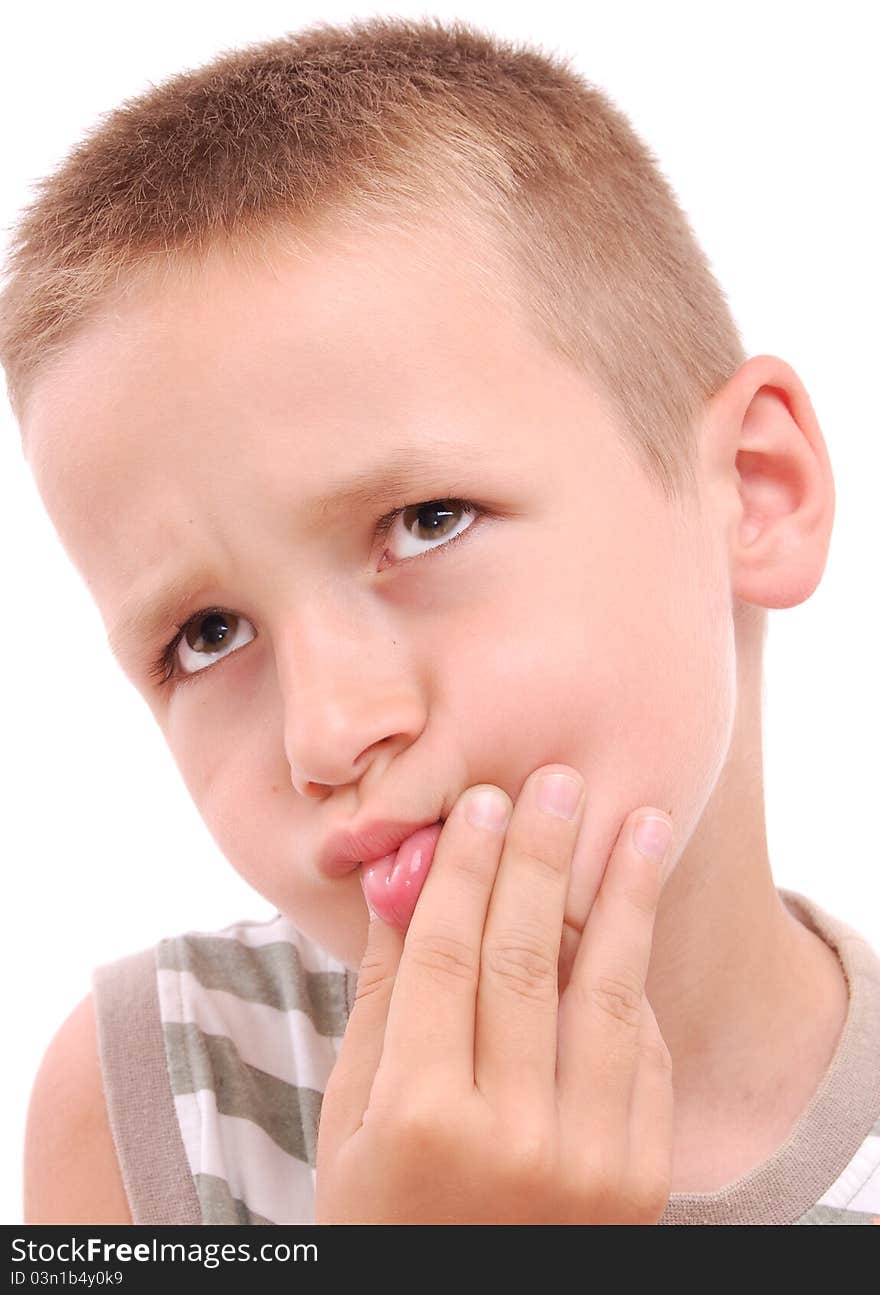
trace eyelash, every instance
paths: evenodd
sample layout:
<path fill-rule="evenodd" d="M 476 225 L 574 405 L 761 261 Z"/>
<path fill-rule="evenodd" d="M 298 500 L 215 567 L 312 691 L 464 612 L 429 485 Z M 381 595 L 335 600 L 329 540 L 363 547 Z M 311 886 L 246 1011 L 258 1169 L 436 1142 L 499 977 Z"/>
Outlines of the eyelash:
<path fill-rule="evenodd" d="M 472 531 L 480 518 L 492 515 L 489 510 L 468 499 L 450 496 L 435 496 L 430 499 L 400 506 L 385 514 L 376 521 L 374 531 L 375 537 L 384 539 L 397 517 L 412 507 L 424 507 L 431 503 L 450 503 L 474 514 L 474 523 L 454 536 L 448 541 L 424 552 L 401 560 L 397 565 L 415 562 L 439 552 L 447 551 Z M 173 682 L 176 687 L 189 683 L 209 671 L 212 667 L 186 674 L 175 674 L 175 653 L 182 636 L 190 624 L 202 618 L 215 614 L 222 615 L 227 608 L 212 607 L 201 610 L 176 627 L 178 631 L 173 638 L 162 650 L 158 657 L 149 667 L 149 677 L 163 687 Z"/>

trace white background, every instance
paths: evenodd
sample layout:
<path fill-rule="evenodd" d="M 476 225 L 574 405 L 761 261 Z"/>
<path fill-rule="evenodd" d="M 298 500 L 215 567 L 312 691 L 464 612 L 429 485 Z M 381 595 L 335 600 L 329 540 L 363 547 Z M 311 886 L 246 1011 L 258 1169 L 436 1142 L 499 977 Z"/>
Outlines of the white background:
<path fill-rule="evenodd" d="M 880 713 L 877 684 L 878 429 L 877 83 L 869 4 L 636 2 L 605 4 L 395 3 L 392 8 L 266 2 L 126 6 L 82 0 L 77 4 L 9 5 L 0 21 L 0 116 L 3 126 L 0 220 L 6 232 L 30 191 L 104 112 L 176 71 L 202 63 L 224 48 L 283 34 L 315 20 L 381 13 L 457 17 L 574 57 L 579 71 L 608 91 L 659 157 L 726 291 L 750 354 L 775 353 L 792 364 L 809 392 L 831 454 L 838 511 L 826 571 L 817 592 L 800 607 L 771 612 L 766 662 L 765 777 L 769 847 L 777 884 L 802 891 L 880 946 L 880 848 L 876 818 Z M 6 627 L 2 636 L 4 829 L 2 980 L 4 1023 L 0 1222 L 21 1222 L 21 1154 L 28 1093 L 40 1058 L 59 1023 L 88 990 L 91 968 L 187 928 L 210 929 L 244 917 L 267 918 L 274 909 L 235 875 L 204 828 L 145 704 L 112 661 L 99 615 L 53 532 L 18 446 L 18 431 L 6 403 L 0 401 L 0 518 Z"/>

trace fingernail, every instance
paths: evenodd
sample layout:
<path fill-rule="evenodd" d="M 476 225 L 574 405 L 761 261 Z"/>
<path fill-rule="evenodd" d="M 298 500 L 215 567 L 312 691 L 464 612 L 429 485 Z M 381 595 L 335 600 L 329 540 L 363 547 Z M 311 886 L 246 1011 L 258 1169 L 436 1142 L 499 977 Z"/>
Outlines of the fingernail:
<path fill-rule="evenodd" d="M 510 805 L 508 799 L 500 790 L 493 788 L 485 788 L 467 796 L 465 815 L 468 822 L 475 827 L 497 831 L 505 827 L 510 815 Z"/>
<path fill-rule="evenodd" d="M 661 862 L 669 845 L 672 832 L 671 824 L 666 820 L 655 816 L 647 816 L 638 820 L 634 828 L 633 838 L 635 846 L 642 855 L 651 859 L 655 862 Z"/>
<path fill-rule="evenodd" d="M 539 779 L 537 802 L 541 810 L 565 819 L 572 819 L 579 804 L 581 793 L 581 783 L 570 776 L 563 774 L 545 774 Z"/>

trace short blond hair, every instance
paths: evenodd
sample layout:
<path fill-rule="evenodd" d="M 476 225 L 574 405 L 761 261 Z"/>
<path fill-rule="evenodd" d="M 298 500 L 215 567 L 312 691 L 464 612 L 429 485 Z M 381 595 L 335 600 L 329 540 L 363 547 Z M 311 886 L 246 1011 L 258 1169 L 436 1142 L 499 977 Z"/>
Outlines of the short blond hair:
<path fill-rule="evenodd" d="M 112 110 L 39 187 L 14 228 L 0 304 L 0 356 L 13 409 L 20 420 L 33 379 L 86 321 L 143 276 L 199 263 L 215 247 L 254 245 L 273 230 L 314 227 L 321 217 L 342 211 L 353 226 L 369 226 L 385 216 L 416 224 L 420 214 L 446 212 L 487 232 L 512 273 L 499 291 L 513 291 L 537 333 L 586 374 L 606 400 L 648 473 L 674 499 L 691 485 L 699 419 L 706 401 L 747 358 L 726 298 L 655 158 L 623 114 L 560 55 L 489 35 L 460 20 L 371 17 L 336 26 L 320 21 L 292 34 L 222 54 L 203 67 L 182 72 Z"/>

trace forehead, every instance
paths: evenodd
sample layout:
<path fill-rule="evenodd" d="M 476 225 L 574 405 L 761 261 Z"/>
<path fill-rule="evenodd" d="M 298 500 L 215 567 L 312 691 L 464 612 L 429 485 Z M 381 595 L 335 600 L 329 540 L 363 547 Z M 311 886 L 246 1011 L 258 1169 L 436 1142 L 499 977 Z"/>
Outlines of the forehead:
<path fill-rule="evenodd" d="M 344 475 L 370 470 L 382 449 L 445 446 L 462 466 L 475 447 L 500 463 L 529 449 L 539 456 L 554 422 L 561 436 L 574 399 L 582 425 L 600 421 L 598 404 L 580 374 L 537 340 L 492 266 L 490 250 L 474 244 L 464 251 L 448 229 L 335 236 L 303 253 L 246 258 L 217 254 L 195 272 L 173 277 L 122 298 L 82 330 L 55 367 L 36 385 L 29 409 L 29 461 L 58 534 L 104 612 L 144 587 L 166 582 L 169 554 L 181 553 L 204 568 L 217 564 L 230 516 L 241 534 L 284 523 Z"/>
<path fill-rule="evenodd" d="M 469 364 L 475 353 L 531 346 L 530 322 L 516 304 L 513 287 L 490 243 L 473 234 L 466 247 L 453 229 L 431 224 L 417 229 L 375 229 L 365 233 L 329 225 L 318 234 L 268 239 L 259 246 L 212 250 L 201 263 L 189 262 L 134 281 L 81 329 L 34 384 L 23 423 L 25 453 L 35 473 L 48 483 L 75 441 L 78 457 L 89 453 L 90 429 L 113 428 L 99 449 L 104 462 L 116 449 L 136 450 L 135 438 L 124 434 L 135 421 L 152 447 L 161 443 L 166 429 L 183 436 L 191 419 L 208 420 L 246 390 L 268 402 L 275 393 L 283 402 L 289 424 L 320 408 L 324 427 L 341 405 L 348 421 L 352 399 L 375 410 L 423 402 L 432 377 Z"/>

